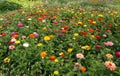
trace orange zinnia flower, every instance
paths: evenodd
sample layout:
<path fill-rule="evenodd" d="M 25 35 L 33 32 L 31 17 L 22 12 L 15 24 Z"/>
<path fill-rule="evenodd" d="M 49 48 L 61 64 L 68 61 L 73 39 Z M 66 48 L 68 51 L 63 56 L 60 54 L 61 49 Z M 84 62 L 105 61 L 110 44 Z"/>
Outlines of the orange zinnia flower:
<path fill-rule="evenodd" d="M 64 30 L 61 30 L 62 33 L 66 33 L 66 30 L 62 29 Z"/>
<path fill-rule="evenodd" d="M 46 57 L 47 55 L 47 53 L 45 52 L 41 52 L 40 55 L 42 58 Z"/>
<path fill-rule="evenodd" d="M 86 67 L 82 66 L 81 68 L 80 66 L 80 70 L 83 72 L 86 72 L 87 68 L 86 70 Z"/>
<path fill-rule="evenodd" d="M 34 34 L 30 34 L 29 37 L 31 38 L 35 38 L 35 35 Z"/>
<path fill-rule="evenodd" d="M 19 37 L 20 36 L 16 34 L 12 36 L 12 38 L 16 38 L 15 39 Z"/>
<path fill-rule="evenodd" d="M 38 20 L 38 21 L 42 21 L 43 19 L 39 17 Z"/>
<path fill-rule="evenodd" d="M 50 58 L 49 59 L 53 61 L 54 61 L 56 57 L 54 56 L 50 56 Z"/>
<path fill-rule="evenodd" d="M 67 30 L 70 28 L 70 27 L 66 25 L 65 27 L 64 25 L 64 29 Z"/>
<path fill-rule="evenodd" d="M 3 26 L 0 26 L 0 30 L 2 27 Z"/>
<path fill-rule="evenodd" d="M 91 33 L 95 32 L 94 31 L 94 29 L 90 28 L 89 31 Z"/>

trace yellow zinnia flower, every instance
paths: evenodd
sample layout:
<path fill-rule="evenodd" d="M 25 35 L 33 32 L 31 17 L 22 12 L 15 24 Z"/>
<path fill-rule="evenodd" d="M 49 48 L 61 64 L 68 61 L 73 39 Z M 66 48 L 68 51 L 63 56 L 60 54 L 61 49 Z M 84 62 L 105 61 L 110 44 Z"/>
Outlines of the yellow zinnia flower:
<path fill-rule="evenodd" d="M 74 50 L 72 48 L 68 48 L 67 52 L 68 50 L 68 53 L 70 53 Z"/>
<path fill-rule="evenodd" d="M 80 25 L 83 24 L 83 23 L 79 21 L 77 24 L 79 25 L 80 23 Z"/>
<path fill-rule="evenodd" d="M 90 50 L 90 46 L 86 45 L 85 48 L 85 50 Z"/>
<path fill-rule="evenodd" d="M 87 27 L 87 25 L 83 25 L 83 27 Z"/>
<path fill-rule="evenodd" d="M 59 60 L 57 59 L 55 59 L 54 62 L 59 62 Z"/>
<path fill-rule="evenodd" d="M 91 38 L 95 38 L 95 36 L 93 35 L 91 35 Z"/>
<path fill-rule="evenodd" d="M 37 46 L 39 47 L 43 45 L 42 43 L 38 43 Z"/>
<path fill-rule="evenodd" d="M 45 27 L 43 27 L 42 30 L 45 31 L 48 29 Z"/>
<path fill-rule="evenodd" d="M 76 38 L 79 34 L 78 33 L 74 33 L 74 35 Z"/>
<path fill-rule="evenodd" d="M 49 41 L 51 38 L 49 36 L 45 36 L 44 39 L 45 41 Z"/>
<path fill-rule="evenodd" d="M 4 60 L 5 63 L 9 63 L 10 62 L 10 58 L 6 57 Z"/>
<path fill-rule="evenodd" d="M 20 41 L 18 40 L 14 42 L 16 43 L 14 44 L 20 44 Z"/>
<path fill-rule="evenodd" d="M 49 35 L 50 38 L 54 38 L 54 35 Z"/>
<path fill-rule="evenodd" d="M 90 46 L 87 45 L 85 46 L 80 47 L 85 50 L 90 50 Z"/>
<path fill-rule="evenodd" d="M 106 53 L 106 57 L 109 59 L 113 58 L 113 55 L 108 53 L 107 55 Z"/>
<path fill-rule="evenodd" d="M 54 70 L 54 75 L 58 75 L 59 73 L 60 72 L 56 70 L 55 72 Z"/>
<path fill-rule="evenodd" d="M 94 24 L 96 24 L 96 21 L 91 22 Z"/>
<path fill-rule="evenodd" d="M 98 14 L 99 17 L 103 17 L 103 14 Z"/>

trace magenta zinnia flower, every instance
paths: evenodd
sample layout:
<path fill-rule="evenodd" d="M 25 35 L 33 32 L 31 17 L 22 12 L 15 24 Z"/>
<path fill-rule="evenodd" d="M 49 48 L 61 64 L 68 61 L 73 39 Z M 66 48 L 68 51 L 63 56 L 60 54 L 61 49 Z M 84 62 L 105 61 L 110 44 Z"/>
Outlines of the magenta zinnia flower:
<path fill-rule="evenodd" d="M 22 27 L 24 25 L 22 23 L 18 23 L 17 25 L 18 27 Z"/>

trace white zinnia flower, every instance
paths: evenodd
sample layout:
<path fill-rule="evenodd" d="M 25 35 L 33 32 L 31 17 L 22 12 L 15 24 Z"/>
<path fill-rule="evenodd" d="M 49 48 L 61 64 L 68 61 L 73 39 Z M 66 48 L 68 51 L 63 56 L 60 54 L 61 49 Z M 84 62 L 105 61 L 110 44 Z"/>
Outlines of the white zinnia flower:
<path fill-rule="evenodd" d="M 29 42 L 28 44 L 27 42 L 22 45 L 25 47 L 29 47 Z"/>

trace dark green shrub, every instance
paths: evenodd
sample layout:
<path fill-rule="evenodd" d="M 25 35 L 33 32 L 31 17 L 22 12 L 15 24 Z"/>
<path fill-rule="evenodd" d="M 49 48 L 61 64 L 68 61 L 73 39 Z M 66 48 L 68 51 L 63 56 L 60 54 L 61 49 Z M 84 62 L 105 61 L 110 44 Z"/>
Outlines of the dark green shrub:
<path fill-rule="evenodd" d="M 10 11 L 14 10 L 19 9 L 23 6 L 21 5 L 13 2 L 5 1 L 7 0 L 3 1 L 5 0 L 1 1 L 0 2 L 0 11 L 5 11 L 10 10 Z"/>

